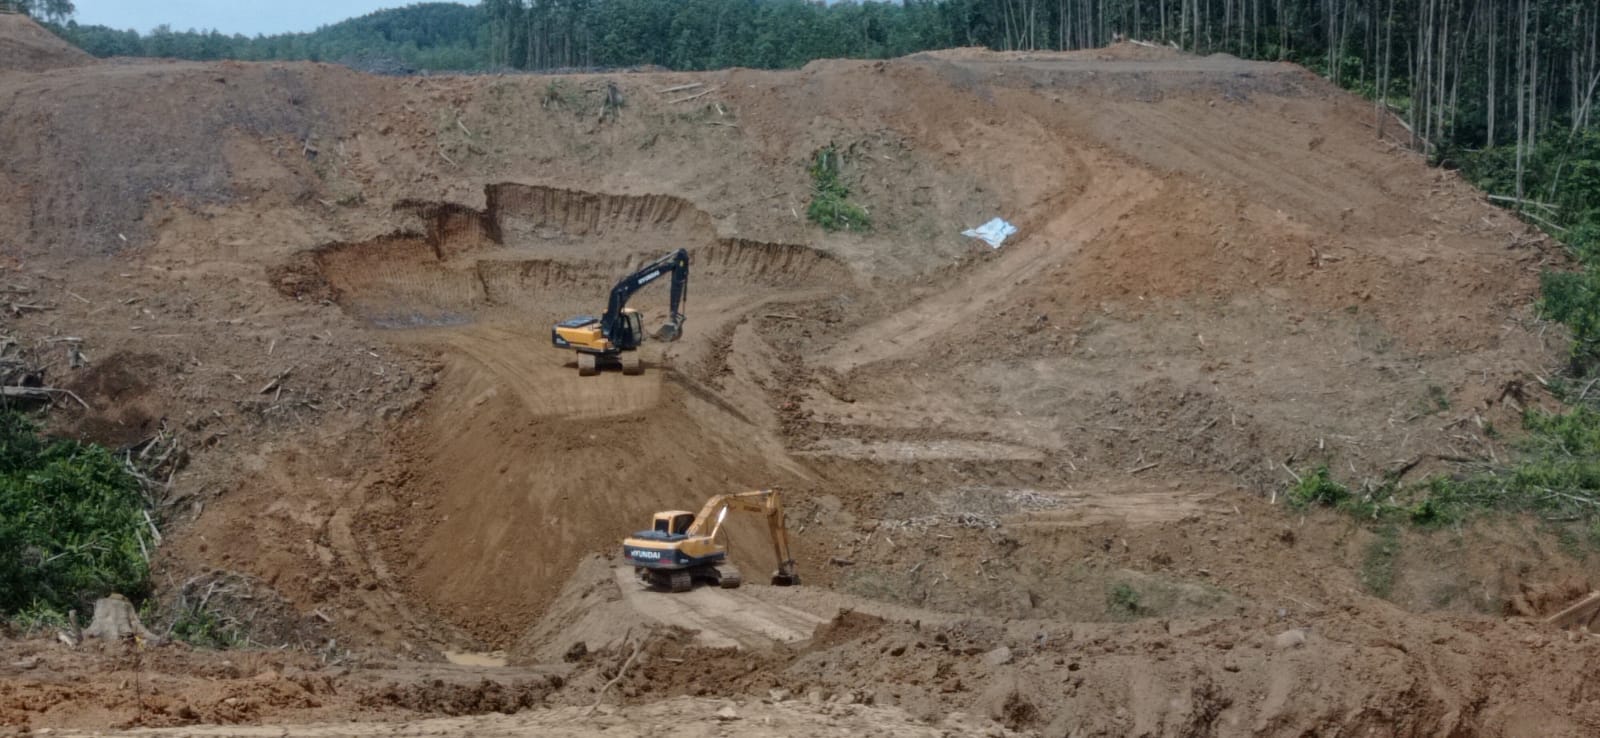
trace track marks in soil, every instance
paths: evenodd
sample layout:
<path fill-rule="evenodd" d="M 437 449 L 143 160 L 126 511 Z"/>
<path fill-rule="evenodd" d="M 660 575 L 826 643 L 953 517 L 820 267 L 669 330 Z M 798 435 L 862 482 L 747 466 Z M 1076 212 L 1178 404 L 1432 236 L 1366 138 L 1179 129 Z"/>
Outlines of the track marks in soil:
<path fill-rule="evenodd" d="M 646 411 L 660 402 L 662 378 L 659 371 L 648 367 L 644 376 L 626 377 L 618 372 L 604 372 L 597 376 L 578 380 L 570 352 L 556 353 L 541 336 L 533 336 L 500 326 L 478 324 L 459 330 L 441 331 L 438 337 L 447 363 L 463 370 L 485 372 L 491 379 L 492 387 L 467 401 L 477 403 L 496 401 L 500 388 L 505 388 L 536 418 L 577 419 L 615 417 Z"/>
<path fill-rule="evenodd" d="M 497 714 L 391 722 L 332 722 L 316 724 L 209 727 L 205 726 L 131 731 L 67 731 L 56 734 L 78 738 L 90 736 L 141 736 L 177 738 L 416 738 L 428 736 L 476 736 L 482 738 L 595 738 L 610 736 L 670 735 L 685 738 L 704 738 L 734 734 L 748 738 L 787 738 L 802 735 L 818 738 L 852 738 L 875 735 L 884 738 L 941 738 L 954 735 L 1016 735 L 968 715 L 957 714 L 937 725 L 918 720 L 897 708 L 857 706 L 816 706 L 800 701 L 778 703 L 696 698 L 679 698 L 648 704 L 596 711 L 586 707 L 528 710 L 511 715 Z"/>
<path fill-rule="evenodd" d="M 1036 217 L 1047 218 L 1035 233 L 1026 233 L 1002 248 L 1002 257 L 974 272 L 961 275 L 960 281 L 904 310 L 867 325 L 832 348 L 820 359 L 823 366 L 841 372 L 879 361 L 916 354 L 931 345 L 934 338 L 956 331 L 965 323 L 983 314 L 989 306 L 1005 301 L 1018 284 L 1046 271 L 1047 267 L 1093 245 L 1097 237 L 1160 190 L 1157 179 L 1143 170 L 1114 162 L 1100 153 L 1076 152 L 1089 176 L 1082 195 L 1069 203 L 1059 215 L 1042 214 Z"/>
<path fill-rule="evenodd" d="M 1085 528 L 1107 523 L 1130 526 L 1149 525 L 1177 522 L 1189 517 L 1207 518 L 1234 513 L 1215 493 L 1204 493 L 1188 487 L 1162 490 L 1131 487 L 1122 489 L 1101 488 L 1091 491 L 1075 490 L 1053 494 L 1060 506 L 1049 509 L 1029 512 L 1007 521 L 1008 526 L 1023 529 L 1040 530 L 1062 528 Z"/>
<path fill-rule="evenodd" d="M 739 647 L 755 650 L 769 649 L 774 643 L 787 644 L 810 639 L 815 628 L 827 619 L 808 612 L 773 602 L 762 596 L 767 587 L 752 585 L 730 590 L 700 585 L 687 593 L 666 593 L 651 591 L 639 582 L 628 567 L 617 567 L 614 577 L 624 599 L 640 617 L 665 626 L 678 626 L 697 633 L 697 641 L 709 647 Z M 753 572 L 746 572 L 746 580 L 754 578 Z"/>

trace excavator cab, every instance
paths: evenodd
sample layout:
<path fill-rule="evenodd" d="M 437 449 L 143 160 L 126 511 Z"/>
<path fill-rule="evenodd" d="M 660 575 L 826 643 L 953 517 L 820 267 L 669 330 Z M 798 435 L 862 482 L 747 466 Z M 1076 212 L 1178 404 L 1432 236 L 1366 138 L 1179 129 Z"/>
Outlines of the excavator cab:
<path fill-rule="evenodd" d="M 665 534 L 669 536 L 684 536 L 695 521 L 695 514 L 685 511 L 665 511 L 654 514 L 653 532 Z"/>
<path fill-rule="evenodd" d="M 645 336 L 642 313 L 632 308 L 625 308 L 622 314 L 622 319 L 619 323 L 615 342 L 620 350 L 636 350 L 641 344 Z"/>

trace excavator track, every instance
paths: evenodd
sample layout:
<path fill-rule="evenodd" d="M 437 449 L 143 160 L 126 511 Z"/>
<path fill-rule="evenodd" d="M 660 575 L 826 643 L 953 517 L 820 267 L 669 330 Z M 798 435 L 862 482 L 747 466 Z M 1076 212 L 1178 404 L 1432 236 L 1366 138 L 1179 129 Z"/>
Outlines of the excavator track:
<path fill-rule="evenodd" d="M 643 374 L 643 368 L 642 359 L 638 351 L 624 351 L 619 358 L 623 374 L 628 375 L 638 375 Z"/>
<path fill-rule="evenodd" d="M 693 585 L 693 579 L 691 573 L 687 571 L 675 571 L 670 573 L 669 578 L 669 590 L 676 593 L 686 592 L 691 590 Z"/>
<path fill-rule="evenodd" d="M 577 355 L 577 364 L 579 376 L 593 376 L 598 374 L 598 357 L 593 354 L 579 352 Z"/>
<path fill-rule="evenodd" d="M 738 569 L 730 565 L 724 565 L 715 567 L 716 578 L 718 586 L 725 589 L 731 589 L 738 588 L 742 583 L 742 575 Z"/>

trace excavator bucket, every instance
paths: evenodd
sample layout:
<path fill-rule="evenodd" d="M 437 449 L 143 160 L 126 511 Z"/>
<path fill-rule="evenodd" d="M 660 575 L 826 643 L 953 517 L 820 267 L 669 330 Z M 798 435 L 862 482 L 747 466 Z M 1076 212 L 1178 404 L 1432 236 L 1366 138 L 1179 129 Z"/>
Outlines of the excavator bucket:
<path fill-rule="evenodd" d="M 667 322 L 660 327 L 655 333 L 653 337 L 656 341 L 669 342 L 677 341 L 681 334 L 681 326 L 675 322 Z"/>
<path fill-rule="evenodd" d="M 771 584 L 775 586 L 796 586 L 800 584 L 800 578 L 796 570 L 795 562 L 791 559 L 780 561 L 778 569 L 773 574 L 771 578 Z M 781 545 L 787 548 L 786 535 Z"/>

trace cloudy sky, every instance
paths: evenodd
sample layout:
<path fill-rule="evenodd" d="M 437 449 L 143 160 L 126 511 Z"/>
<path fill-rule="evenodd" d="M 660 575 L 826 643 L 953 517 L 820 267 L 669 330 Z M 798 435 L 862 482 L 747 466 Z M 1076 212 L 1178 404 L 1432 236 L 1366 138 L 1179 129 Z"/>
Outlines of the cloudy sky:
<path fill-rule="evenodd" d="M 174 30 L 215 29 L 229 34 L 238 33 L 248 35 L 314 30 L 318 27 L 383 8 L 404 5 L 415 0 L 74 0 L 77 10 L 75 18 L 79 23 L 104 25 L 119 29 L 134 29 L 144 33 L 161 24 L 170 25 Z"/>

